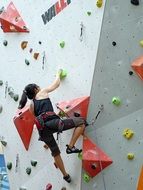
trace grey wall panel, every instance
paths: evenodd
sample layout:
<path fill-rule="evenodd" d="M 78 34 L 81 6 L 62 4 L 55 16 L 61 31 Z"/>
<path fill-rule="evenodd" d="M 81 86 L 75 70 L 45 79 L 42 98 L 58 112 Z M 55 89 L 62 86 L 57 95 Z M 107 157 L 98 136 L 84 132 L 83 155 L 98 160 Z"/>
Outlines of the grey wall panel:
<path fill-rule="evenodd" d="M 88 122 L 90 123 L 99 111 L 99 105 L 104 104 L 104 109 L 100 114 L 94 125 L 88 127 L 86 131 L 88 136 L 113 159 L 113 164 L 105 169 L 87 184 L 82 179 L 82 190 L 92 189 L 101 190 L 135 190 L 137 185 L 138 178 L 141 167 L 143 163 L 143 153 L 142 149 L 143 145 L 143 129 L 142 125 L 143 121 L 143 83 L 135 73 L 131 77 L 128 72 L 132 70 L 131 64 L 134 59 L 143 54 L 143 48 L 138 44 L 143 38 L 143 1 L 140 1 L 140 6 L 135 6 L 130 3 L 130 0 L 107 0 L 106 2 L 100 38 L 93 79 L 88 115 Z M 135 133 L 132 139 L 130 140 L 125 139 L 122 134 L 125 128 L 131 128 Z M 116 106 L 112 104 L 112 99 L 115 95 L 121 99 L 121 106 Z M 134 160 L 130 161 L 126 158 L 129 152 L 133 152 L 135 156 Z M 114 40 L 116 42 L 116 46 L 111 45 Z"/>

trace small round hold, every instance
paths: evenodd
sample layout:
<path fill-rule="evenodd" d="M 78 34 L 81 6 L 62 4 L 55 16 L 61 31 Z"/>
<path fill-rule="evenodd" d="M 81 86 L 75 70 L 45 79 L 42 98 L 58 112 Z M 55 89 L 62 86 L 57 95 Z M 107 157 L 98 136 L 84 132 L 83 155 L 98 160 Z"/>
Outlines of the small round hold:
<path fill-rule="evenodd" d="M 95 163 L 91 165 L 91 168 L 95 170 L 97 167 L 97 165 Z"/>
<path fill-rule="evenodd" d="M 25 59 L 25 63 L 26 65 L 30 65 L 30 64 L 29 60 Z"/>
<path fill-rule="evenodd" d="M 3 81 L 1 79 L 0 81 L 0 86 L 4 85 L 3 84 Z"/>
<path fill-rule="evenodd" d="M 12 163 L 10 162 L 7 163 L 7 167 L 10 171 L 12 168 Z"/>
<path fill-rule="evenodd" d="M 133 71 L 129 71 L 129 75 L 132 76 L 134 74 Z"/>
<path fill-rule="evenodd" d="M 40 40 L 39 42 L 40 46 L 42 43 Z"/>
<path fill-rule="evenodd" d="M 19 95 L 18 94 L 14 94 L 13 99 L 15 100 L 13 101 L 18 101 L 19 97 Z"/>
<path fill-rule="evenodd" d="M 6 40 L 4 40 L 3 43 L 4 46 L 7 46 L 8 45 L 8 41 Z"/>
<path fill-rule="evenodd" d="M 112 43 L 113 46 L 116 46 L 116 42 L 114 40 Z"/>

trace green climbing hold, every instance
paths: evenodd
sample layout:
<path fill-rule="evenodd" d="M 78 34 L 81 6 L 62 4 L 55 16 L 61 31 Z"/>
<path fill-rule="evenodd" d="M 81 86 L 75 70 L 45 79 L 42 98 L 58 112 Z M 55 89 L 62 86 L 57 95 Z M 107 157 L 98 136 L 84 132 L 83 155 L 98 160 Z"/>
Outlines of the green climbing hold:
<path fill-rule="evenodd" d="M 3 81 L 1 79 L 0 81 L 0 86 L 4 85 L 3 84 Z"/>
<path fill-rule="evenodd" d="M 65 47 L 65 42 L 63 40 L 60 44 L 60 47 L 63 48 Z"/>
<path fill-rule="evenodd" d="M 119 106 L 121 103 L 121 101 L 119 97 L 113 97 L 112 99 L 112 103 L 117 106 Z"/>
<path fill-rule="evenodd" d="M 64 79 L 67 75 L 67 71 L 66 70 L 62 70 L 60 74 L 60 79 Z"/>
<path fill-rule="evenodd" d="M 12 162 L 8 162 L 7 165 L 7 167 L 10 171 L 12 168 Z"/>
<path fill-rule="evenodd" d="M 5 39 L 3 42 L 4 47 L 5 46 L 9 45 L 8 44 L 8 43 Z"/>
<path fill-rule="evenodd" d="M 31 160 L 31 165 L 35 167 L 37 165 L 37 161 L 35 160 Z"/>
<path fill-rule="evenodd" d="M 13 99 L 15 100 L 13 101 L 18 101 L 19 97 L 19 95 L 18 94 L 14 94 Z"/>
<path fill-rule="evenodd" d="M 143 47 L 143 40 L 140 41 L 140 46 Z"/>
<path fill-rule="evenodd" d="M 26 168 L 26 172 L 29 176 L 31 173 L 31 168 L 29 167 Z"/>
<path fill-rule="evenodd" d="M 78 153 L 78 157 L 81 161 L 82 159 L 82 152 Z"/>
<path fill-rule="evenodd" d="M 90 181 L 90 176 L 89 175 L 85 173 L 83 176 L 84 181 L 87 183 Z"/>
<path fill-rule="evenodd" d="M 25 59 L 25 63 L 26 65 L 30 65 L 30 64 L 29 60 Z"/>
<path fill-rule="evenodd" d="M 90 10 L 89 12 L 88 10 L 87 15 L 90 16 L 91 14 Z"/>

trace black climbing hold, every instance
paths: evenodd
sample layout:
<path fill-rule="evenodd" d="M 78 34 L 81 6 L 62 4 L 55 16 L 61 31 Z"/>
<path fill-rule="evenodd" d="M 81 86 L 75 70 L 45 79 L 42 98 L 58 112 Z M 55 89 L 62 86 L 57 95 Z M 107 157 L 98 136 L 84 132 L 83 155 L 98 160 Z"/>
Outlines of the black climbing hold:
<path fill-rule="evenodd" d="M 7 46 L 8 44 L 7 40 L 4 40 L 3 43 L 4 46 Z"/>
<path fill-rule="evenodd" d="M 129 74 L 130 76 L 134 74 L 133 71 L 129 71 Z"/>
<path fill-rule="evenodd" d="M 91 168 L 95 170 L 97 167 L 97 165 L 96 164 L 92 164 L 91 167 Z"/>
<path fill-rule="evenodd" d="M 6 141 L 2 140 L 1 141 L 2 145 L 6 147 L 7 143 Z"/>
<path fill-rule="evenodd" d="M 39 44 L 42 44 L 41 40 L 40 42 L 39 40 Z"/>
<path fill-rule="evenodd" d="M 113 46 L 116 46 L 116 42 L 114 40 L 112 43 Z"/>
<path fill-rule="evenodd" d="M 80 113 L 74 112 L 74 116 L 76 117 L 80 117 Z"/>
<path fill-rule="evenodd" d="M 33 160 L 31 160 L 31 165 L 35 167 L 37 165 L 37 161 Z"/>
<path fill-rule="evenodd" d="M 27 169 L 26 167 L 26 172 L 29 176 L 31 173 L 31 168 L 29 167 Z"/>
<path fill-rule="evenodd" d="M 139 5 L 139 0 L 131 0 L 131 4 L 135 5 Z"/>
<path fill-rule="evenodd" d="M 7 167 L 10 171 L 12 168 L 12 163 L 10 162 L 7 163 Z"/>

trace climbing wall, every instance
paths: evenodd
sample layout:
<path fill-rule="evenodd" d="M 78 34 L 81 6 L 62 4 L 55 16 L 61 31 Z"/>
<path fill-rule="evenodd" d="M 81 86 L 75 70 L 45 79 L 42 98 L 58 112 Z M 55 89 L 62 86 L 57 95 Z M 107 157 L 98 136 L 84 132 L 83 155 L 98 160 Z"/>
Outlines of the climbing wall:
<path fill-rule="evenodd" d="M 87 182 L 85 174 L 85 170 L 83 170 L 82 190 L 88 190 L 86 189 L 97 190 L 141 190 L 143 186 L 142 170 L 143 160 L 143 153 L 142 149 L 143 145 L 143 129 L 142 125 L 143 121 L 142 117 L 143 113 L 142 105 L 143 99 L 143 82 L 141 77 L 142 71 L 142 61 L 141 57 L 143 53 L 142 43 L 143 37 L 142 29 L 143 27 L 143 19 L 142 15 L 143 5 L 143 1 L 132 1 L 132 3 L 128 0 L 111 0 L 106 2 L 98 50 L 92 86 L 88 116 L 88 121 L 90 125 L 87 130 L 87 134 L 92 140 L 96 144 L 112 159 L 113 163 L 108 167 L 103 170 L 101 163 L 101 172 L 97 175 Z M 102 156 L 98 151 L 94 152 L 98 155 L 98 160 L 102 162 Z M 94 117 L 97 120 L 94 122 Z M 100 108 L 102 104 L 103 109 Z M 96 167 L 92 169 L 96 170 Z"/>
<path fill-rule="evenodd" d="M 96 0 L 86 1 L 82 0 L 78 1 L 72 0 L 53 0 L 47 1 L 43 0 L 39 2 L 38 0 L 33 1 L 15 0 L 11 1 L 7 0 L 1 0 L 0 21 L 1 25 L 0 32 L 0 54 L 1 56 L 0 71 L 0 140 L 2 143 L 5 162 L 7 167 L 6 171 L 8 175 L 10 190 L 45 190 L 47 184 L 51 184 L 53 190 L 61 190 L 63 186 L 70 190 L 81 190 L 81 174 L 82 162 L 77 155 L 67 155 L 65 152 L 66 145 L 71 137 L 72 130 L 61 134 L 59 138 L 59 145 L 66 169 L 70 173 L 73 180 L 72 184 L 67 184 L 62 178 L 60 171 L 55 166 L 50 151 L 44 148 L 42 142 L 38 141 L 38 135 L 36 127 L 33 124 L 33 119 L 30 115 L 29 111 L 26 107 L 21 112 L 17 111 L 18 101 L 25 86 L 30 83 L 36 83 L 42 87 L 50 85 L 53 81 L 59 68 L 63 68 L 67 72 L 67 76 L 62 82 L 60 87 L 54 92 L 49 95 L 57 113 L 56 104 L 62 102 L 68 102 L 68 107 L 70 100 L 75 103 L 70 105 L 73 111 L 78 111 L 85 106 L 81 105 L 77 106 L 75 99 L 81 100 L 85 98 L 86 109 L 81 111 L 85 116 L 87 112 L 87 102 L 85 96 L 89 98 L 91 87 L 99 38 L 104 9 L 104 5 L 101 7 L 96 5 Z M 82 138 L 80 138 L 77 144 L 77 148 L 82 146 Z"/>

